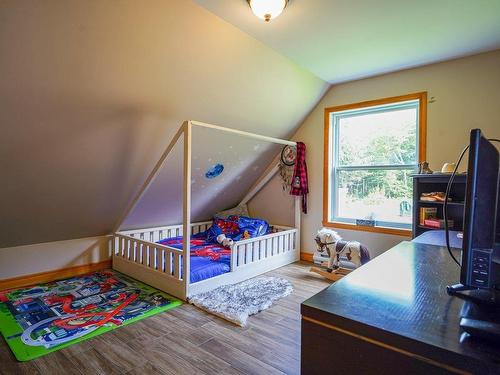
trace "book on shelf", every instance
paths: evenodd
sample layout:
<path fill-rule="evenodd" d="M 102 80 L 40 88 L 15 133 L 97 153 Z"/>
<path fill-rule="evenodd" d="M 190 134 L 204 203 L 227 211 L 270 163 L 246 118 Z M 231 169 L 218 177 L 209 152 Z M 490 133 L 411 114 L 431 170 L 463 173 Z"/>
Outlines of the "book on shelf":
<path fill-rule="evenodd" d="M 437 208 L 435 207 L 420 207 L 420 214 L 419 221 L 420 225 L 424 225 L 424 221 L 427 219 L 436 218 L 437 216 Z"/>
<path fill-rule="evenodd" d="M 445 221 L 441 219 L 433 218 L 428 219 L 424 220 L 424 225 L 428 227 L 436 228 L 437 229 L 441 229 L 445 227 Z M 454 221 L 450 219 L 448 221 L 448 227 L 451 228 L 454 226 Z"/>
<path fill-rule="evenodd" d="M 421 202 L 422 201 L 429 202 L 444 202 L 445 200 L 445 193 L 443 192 L 431 192 L 429 193 L 422 193 L 420 197 Z M 451 197 L 448 197 L 448 202 L 452 201 Z"/>

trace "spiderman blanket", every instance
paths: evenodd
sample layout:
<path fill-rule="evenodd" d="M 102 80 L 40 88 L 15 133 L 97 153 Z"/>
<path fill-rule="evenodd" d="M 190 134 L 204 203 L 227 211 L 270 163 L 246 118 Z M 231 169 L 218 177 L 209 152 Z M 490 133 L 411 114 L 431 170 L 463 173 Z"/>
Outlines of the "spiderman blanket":
<path fill-rule="evenodd" d="M 153 288 L 121 274 L 109 270 L 39 285 L 0 292 L 0 331 L 17 359 L 23 361 L 35 358 L 114 329 L 180 305 L 180 301 Z"/>
<path fill-rule="evenodd" d="M 210 242 L 205 239 L 205 232 L 191 237 L 190 282 L 193 283 L 223 274 L 230 271 L 230 262 L 231 250 L 223 247 L 221 245 Z M 182 236 L 180 237 L 169 238 L 158 242 L 159 243 L 180 249 L 182 249 L 182 243 L 183 241 Z"/>

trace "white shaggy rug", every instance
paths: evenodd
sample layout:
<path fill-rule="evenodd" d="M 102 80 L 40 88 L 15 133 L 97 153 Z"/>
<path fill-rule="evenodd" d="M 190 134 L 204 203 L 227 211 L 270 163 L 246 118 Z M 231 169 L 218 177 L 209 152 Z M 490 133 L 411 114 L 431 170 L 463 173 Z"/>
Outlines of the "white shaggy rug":
<path fill-rule="evenodd" d="M 291 283 L 285 279 L 274 277 L 259 277 L 235 284 L 222 286 L 208 292 L 198 294 L 189 298 L 189 302 L 200 308 L 234 323 L 241 326 L 245 326 L 249 315 L 255 314 L 270 307 L 274 301 L 279 299 L 288 295 L 293 291 L 293 287 Z"/>

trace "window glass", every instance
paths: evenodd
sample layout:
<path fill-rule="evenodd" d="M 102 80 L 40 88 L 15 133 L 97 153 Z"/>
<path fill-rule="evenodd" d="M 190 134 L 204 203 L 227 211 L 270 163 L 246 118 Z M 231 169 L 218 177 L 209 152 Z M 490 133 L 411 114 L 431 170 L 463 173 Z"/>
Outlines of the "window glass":
<path fill-rule="evenodd" d="M 419 99 L 402 102 L 330 113 L 330 153 L 331 157 L 330 190 L 330 221 L 355 224 L 357 220 L 372 220 L 376 226 L 409 229 L 412 224 L 412 197 L 413 181 L 410 175 L 416 171 L 418 160 Z"/>
<path fill-rule="evenodd" d="M 417 141 L 417 107 L 404 109 L 347 116 L 338 116 L 338 124 L 339 166 L 350 165 L 394 165 L 415 164 L 417 159 L 416 147 Z"/>

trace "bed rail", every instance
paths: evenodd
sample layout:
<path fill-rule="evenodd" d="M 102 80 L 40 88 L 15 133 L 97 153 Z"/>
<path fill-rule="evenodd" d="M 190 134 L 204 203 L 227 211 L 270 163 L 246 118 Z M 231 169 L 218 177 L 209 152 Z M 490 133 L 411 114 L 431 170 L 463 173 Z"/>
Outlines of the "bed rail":
<path fill-rule="evenodd" d="M 145 240 L 138 239 L 127 235 L 115 234 L 113 238 L 113 256 L 121 258 L 160 272 L 169 275 L 178 280 L 182 280 L 181 274 L 181 270 L 183 251 L 172 247 L 155 243 Z"/>
<path fill-rule="evenodd" d="M 121 231 L 118 233 L 126 235 L 144 240 L 154 242 L 160 241 L 164 239 L 173 237 L 182 236 L 182 231 L 183 225 L 179 223 L 178 225 L 174 225 L 142 229 L 138 229 L 126 231 Z M 212 223 L 212 221 L 203 221 L 205 222 L 191 223 L 191 235 L 204 231 L 208 229 Z"/>
<path fill-rule="evenodd" d="M 180 298 L 185 298 L 185 280 L 183 280 L 182 267 L 184 254 L 182 250 L 123 234 L 117 233 L 113 235 L 112 243 L 113 269 L 114 269 Z"/>
<path fill-rule="evenodd" d="M 297 229 L 287 229 L 266 235 L 235 242 L 232 247 L 231 266 L 231 271 L 234 271 L 241 267 L 248 265 L 255 262 L 262 261 L 267 259 L 287 252 L 291 252 L 295 250 L 297 246 L 296 242 L 297 236 Z M 274 227 L 279 229 L 278 225 Z"/>
<path fill-rule="evenodd" d="M 182 223 L 177 225 L 174 225 L 150 228 L 142 229 L 137 229 L 126 231 L 117 232 L 120 234 L 152 242 L 157 242 L 167 238 L 182 236 Z M 197 234 L 206 230 L 212 225 L 212 221 L 204 221 L 191 224 L 191 235 Z M 278 232 L 295 229 L 292 227 L 277 225 L 272 225 L 273 229 Z"/>

